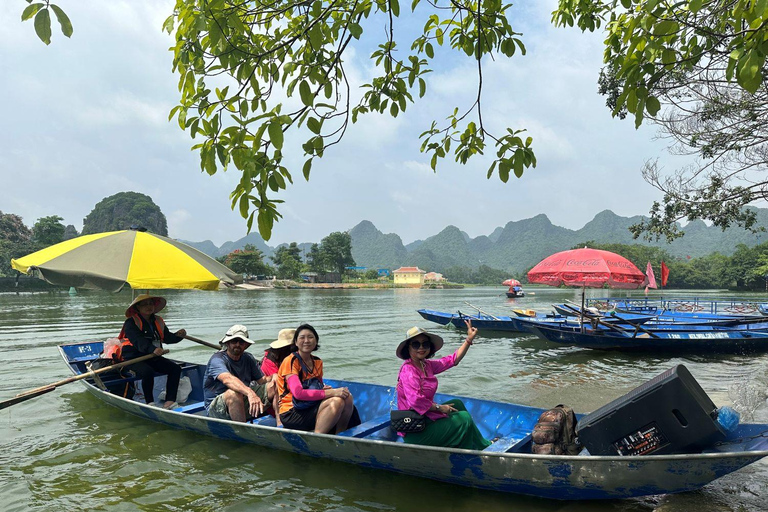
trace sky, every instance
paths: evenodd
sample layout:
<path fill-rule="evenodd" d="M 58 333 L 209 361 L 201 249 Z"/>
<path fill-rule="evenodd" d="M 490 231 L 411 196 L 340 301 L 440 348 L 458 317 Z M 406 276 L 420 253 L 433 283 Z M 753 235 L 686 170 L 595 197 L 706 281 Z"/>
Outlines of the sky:
<path fill-rule="evenodd" d="M 395 119 L 377 114 L 365 116 L 348 130 L 345 140 L 315 161 L 309 183 L 301 175 L 301 147 L 284 149 L 295 183 L 280 195 L 282 219 L 275 225 L 269 245 L 292 242 L 318 242 L 330 232 L 348 230 L 367 219 L 384 233 L 398 233 L 405 244 L 432 236 L 451 224 L 474 236 L 490 234 L 496 227 L 545 213 L 554 224 L 577 230 L 606 208 L 622 216 L 647 215 L 652 203 L 662 195 L 642 179 L 641 169 L 645 161 L 658 158 L 664 169 L 680 167 L 679 157 L 670 157 L 652 124 L 636 130 L 633 121 L 613 118 L 596 88 L 602 60 L 602 34 L 583 34 L 577 29 L 554 28 L 549 21 L 557 0 L 523 0 L 509 9 L 511 26 L 522 35 L 528 54 L 485 61 L 483 84 L 484 121 L 496 134 L 508 127 L 525 129 L 532 138 L 539 165 L 505 184 L 495 175 L 486 180 L 489 158 L 473 158 L 464 167 L 447 158 L 432 172 L 428 155 L 420 153 L 419 133 L 451 113 L 454 107 L 464 109 L 474 101 L 477 85 L 474 63 L 463 55 L 443 49 L 428 79 L 429 94 Z M 83 219 L 101 199 L 125 190 L 148 194 L 167 216 L 170 237 L 194 241 L 211 240 L 217 245 L 246 236 L 246 221 L 230 209 L 229 194 L 240 178 L 236 168 L 210 176 L 200 171 L 198 154 L 189 150 L 195 142 L 167 114 L 178 103 L 178 77 L 172 73 L 171 37 L 160 29 L 172 9 L 174 1 L 59 1 L 75 27 L 71 40 L 62 36 L 54 18 L 52 44 L 46 47 L 37 37 L 31 21 L 19 21 L 26 1 L 11 0 L 0 3 L 0 96 L 4 99 L 0 122 L 0 211 L 20 215 L 29 227 L 39 218 L 57 214 L 80 231 Z M 363 43 L 351 51 L 347 63 L 353 85 L 363 83 L 374 71 Z"/>

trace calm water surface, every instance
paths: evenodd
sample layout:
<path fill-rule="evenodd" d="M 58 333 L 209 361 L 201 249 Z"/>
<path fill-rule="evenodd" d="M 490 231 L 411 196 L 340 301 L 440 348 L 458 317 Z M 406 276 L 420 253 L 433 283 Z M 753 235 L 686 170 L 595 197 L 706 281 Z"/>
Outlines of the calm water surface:
<path fill-rule="evenodd" d="M 662 511 L 727 511 L 768 509 L 768 464 L 765 460 L 719 480 L 697 492 L 612 502 L 566 503 L 486 492 L 229 442 L 179 431 L 122 413 L 98 401 L 75 383 L 0 412 L 0 510 L 156 510 L 405 511 L 409 510 L 486 511 Z M 393 386 L 399 365 L 393 349 L 412 325 L 429 326 L 415 313 L 418 308 L 471 312 L 465 300 L 492 314 L 508 314 L 510 306 L 548 310 L 551 303 L 578 299 L 580 291 L 538 288 L 523 299 L 506 299 L 503 288 L 473 288 L 458 290 L 310 290 L 201 292 L 177 291 L 163 293 L 169 300 L 163 315 L 172 331 L 184 327 L 191 335 L 214 342 L 235 322 L 249 326 L 252 338 L 263 342 L 250 349 L 258 355 L 281 329 L 309 321 L 318 329 L 326 376 Z M 716 404 L 747 403 L 755 421 L 767 422 L 768 356 L 695 356 L 677 357 L 592 351 L 557 346 L 528 335 L 482 333 L 461 365 L 440 378 L 440 391 L 543 407 L 566 403 L 586 413 L 621 395 L 676 364 L 685 363 Z M 70 376 L 56 350 L 56 345 L 112 337 L 119 332 L 131 294 L 83 293 L 77 294 L 0 294 L 0 399 Z M 186 341 L 171 347 L 171 357 L 205 363 L 211 354 L 210 349 Z M 458 331 L 434 325 L 434 329 L 446 338 L 445 354 L 457 348 L 464 338 Z"/>

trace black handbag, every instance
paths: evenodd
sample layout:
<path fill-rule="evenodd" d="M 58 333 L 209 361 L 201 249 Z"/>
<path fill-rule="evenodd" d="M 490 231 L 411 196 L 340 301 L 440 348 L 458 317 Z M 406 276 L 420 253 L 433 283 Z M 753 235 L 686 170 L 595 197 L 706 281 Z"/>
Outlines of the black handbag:
<path fill-rule="evenodd" d="M 423 431 L 426 427 L 427 423 L 427 418 L 413 410 L 392 410 L 390 414 L 390 428 L 394 431 L 402 433 L 414 433 Z"/>

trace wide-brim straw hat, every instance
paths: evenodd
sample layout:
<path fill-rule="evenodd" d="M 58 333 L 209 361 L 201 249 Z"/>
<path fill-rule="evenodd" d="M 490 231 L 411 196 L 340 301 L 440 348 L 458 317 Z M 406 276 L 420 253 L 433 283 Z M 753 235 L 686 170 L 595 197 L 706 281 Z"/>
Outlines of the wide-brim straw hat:
<path fill-rule="evenodd" d="M 223 346 L 226 343 L 232 340 L 236 339 L 240 339 L 244 341 L 249 345 L 256 343 L 253 340 L 249 339 L 249 335 L 248 330 L 244 325 L 236 324 L 229 328 L 225 335 L 218 343 Z"/>
<path fill-rule="evenodd" d="M 403 357 L 403 350 L 409 341 L 417 336 L 422 334 L 428 337 L 433 346 L 435 352 L 439 351 L 443 346 L 444 342 L 442 337 L 416 326 L 415 326 L 407 330 L 405 339 L 398 344 L 396 351 L 397 356 L 402 359 L 408 359 L 408 357 Z"/>
<path fill-rule="evenodd" d="M 275 340 L 270 343 L 270 347 L 273 349 L 277 349 L 285 347 L 291 345 L 295 331 L 295 329 L 291 328 L 281 329 L 276 340 Z"/>
<path fill-rule="evenodd" d="M 139 303 L 145 300 L 153 299 L 155 306 L 153 314 L 155 314 L 162 310 L 166 305 L 167 301 L 163 297 L 148 295 L 150 294 L 140 294 L 133 300 L 125 312 L 125 317 L 131 317 L 132 315 L 131 310 Z"/>

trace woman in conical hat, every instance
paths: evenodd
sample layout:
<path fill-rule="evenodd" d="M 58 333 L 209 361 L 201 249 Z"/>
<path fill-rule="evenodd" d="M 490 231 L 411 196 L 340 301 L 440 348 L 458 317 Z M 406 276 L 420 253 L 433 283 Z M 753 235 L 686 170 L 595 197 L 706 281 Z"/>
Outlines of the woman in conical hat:
<path fill-rule="evenodd" d="M 171 333 L 161 317 L 156 314 L 163 309 L 167 302 L 164 298 L 147 294 L 140 294 L 131 303 L 125 311 L 126 320 L 119 336 L 122 347 L 122 359 L 127 360 L 154 353 L 157 357 L 131 365 L 131 369 L 141 378 L 142 387 L 147 404 L 154 404 L 154 377 L 156 373 L 167 374 L 166 399 L 162 407 L 169 409 L 177 407 L 176 401 L 181 372 L 180 366 L 163 357 L 163 343 L 171 344 L 180 342 L 186 335 L 186 331 L 182 329 Z"/>

